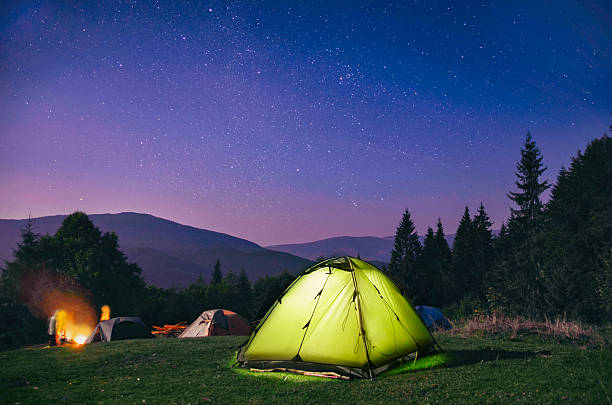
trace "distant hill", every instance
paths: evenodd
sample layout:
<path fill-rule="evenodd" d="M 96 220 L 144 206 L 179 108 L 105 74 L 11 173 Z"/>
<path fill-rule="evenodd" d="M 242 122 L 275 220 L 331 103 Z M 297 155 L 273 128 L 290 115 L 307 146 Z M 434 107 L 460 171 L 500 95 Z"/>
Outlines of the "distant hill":
<path fill-rule="evenodd" d="M 267 249 L 283 252 L 313 260 L 315 260 L 320 257 L 331 257 L 348 255 L 357 257 L 359 255 L 362 259 L 370 261 L 379 266 L 390 261 L 391 252 L 394 246 L 394 236 L 380 237 L 367 236 L 361 237 L 341 236 L 343 237 L 334 237 L 307 243 L 266 246 Z M 454 240 L 454 234 L 445 236 L 451 247 Z M 419 238 L 422 244 L 425 236 L 419 234 Z"/>
<path fill-rule="evenodd" d="M 129 261 L 138 263 L 143 270 L 143 277 L 149 283 L 162 287 L 182 287 L 188 285 L 201 275 L 206 279 L 210 279 L 215 261 L 219 259 L 224 273 L 230 270 L 238 273 L 243 267 L 251 280 L 267 275 L 277 274 L 285 270 L 296 273 L 308 266 L 311 262 L 306 259 L 282 252 L 268 250 L 252 242 L 226 234 L 184 225 L 147 214 L 130 213 L 118 214 L 93 214 L 88 216 L 102 232 L 113 231 L 117 233 L 121 250 L 125 253 Z M 28 220 L 12 220 L 0 219 L 0 263 L 13 258 L 12 252 L 20 238 L 20 231 L 26 224 Z M 41 234 L 54 234 L 65 217 L 64 215 L 32 218 L 34 231 Z"/>
<path fill-rule="evenodd" d="M 370 236 L 360 237 L 343 236 L 341 237 L 334 237 L 306 243 L 296 244 L 290 244 L 267 246 L 266 248 L 276 251 L 285 252 L 312 260 L 315 260 L 320 257 L 328 257 L 343 256 L 347 255 L 357 257 L 358 255 L 365 260 L 372 260 L 386 263 L 389 261 L 391 250 L 393 249 L 394 237 L 374 237 Z"/>

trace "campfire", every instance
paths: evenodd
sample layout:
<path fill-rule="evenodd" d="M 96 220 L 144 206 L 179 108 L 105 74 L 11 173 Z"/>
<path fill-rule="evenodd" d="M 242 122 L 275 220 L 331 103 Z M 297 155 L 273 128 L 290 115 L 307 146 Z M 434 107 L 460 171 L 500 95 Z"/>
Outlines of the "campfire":
<path fill-rule="evenodd" d="M 55 311 L 53 316 L 55 324 L 55 342 L 57 346 L 68 344 L 76 345 L 77 346 L 83 344 L 94 328 L 89 323 L 84 323 L 80 318 L 78 313 L 69 309 L 60 309 Z"/>
<path fill-rule="evenodd" d="M 90 322 L 85 322 L 84 316 L 89 319 L 89 306 L 84 307 L 82 302 L 77 302 L 77 305 L 69 309 L 57 309 L 49 320 L 50 336 L 54 327 L 55 333 L 55 346 L 68 345 L 79 346 L 85 343 L 86 340 L 93 330 L 93 327 Z M 110 319 L 110 306 L 104 305 L 101 311 L 100 321 Z"/>

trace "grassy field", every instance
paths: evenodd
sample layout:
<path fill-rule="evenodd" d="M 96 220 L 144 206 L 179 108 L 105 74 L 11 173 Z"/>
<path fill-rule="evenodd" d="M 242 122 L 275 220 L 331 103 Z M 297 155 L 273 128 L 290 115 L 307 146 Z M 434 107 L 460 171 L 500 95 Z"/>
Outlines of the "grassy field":
<path fill-rule="evenodd" d="M 19 404 L 197 404 L 218 403 L 280 403 L 284 404 L 351 403 L 574 403 L 588 404 L 610 403 L 612 374 L 612 354 L 608 346 L 581 346 L 582 343 L 562 344 L 544 340 L 535 336 L 512 339 L 492 338 L 468 338 L 438 335 L 444 353 L 418 359 L 400 369 L 392 370 L 374 380 L 345 381 L 280 373 L 252 373 L 246 370 L 231 368 L 237 347 L 246 339 L 234 337 L 218 337 L 194 339 L 163 339 L 122 341 L 103 344 L 93 344 L 80 349 L 66 348 L 27 348 L 0 353 L 0 403 Z"/>

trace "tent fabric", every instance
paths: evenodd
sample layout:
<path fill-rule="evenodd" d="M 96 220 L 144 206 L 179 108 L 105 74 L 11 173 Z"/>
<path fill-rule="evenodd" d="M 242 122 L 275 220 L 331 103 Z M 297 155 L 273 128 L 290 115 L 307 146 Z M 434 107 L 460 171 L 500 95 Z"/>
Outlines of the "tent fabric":
<path fill-rule="evenodd" d="M 351 377 L 371 377 L 416 354 L 421 355 L 432 349 L 435 341 L 414 308 L 402 295 L 400 289 L 381 271 L 365 261 L 350 257 L 341 257 L 321 262 L 302 273 L 275 302 L 238 354 L 237 359 L 240 366 L 259 369 L 276 369 L 283 368 L 310 371 L 328 371 Z"/>
<path fill-rule="evenodd" d="M 417 306 L 416 309 L 426 325 L 430 330 L 435 328 L 444 329 L 450 329 L 453 327 L 447 317 L 443 314 L 439 308 L 427 306 Z"/>
<path fill-rule="evenodd" d="M 235 312 L 223 309 L 215 309 L 205 311 L 177 337 L 182 338 L 234 335 L 247 336 L 251 334 L 252 330 L 248 322 L 241 316 Z"/>
<path fill-rule="evenodd" d="M 140 318 L 136 317 L 117 317 L 111 319 L 99 322 L 97 326 L 86 340 L 85 343 L 100 342 L 108 342 L 114 340 L 118 340 L 144 338 L 148 338 L 152 337 L 149 330 Z"/>

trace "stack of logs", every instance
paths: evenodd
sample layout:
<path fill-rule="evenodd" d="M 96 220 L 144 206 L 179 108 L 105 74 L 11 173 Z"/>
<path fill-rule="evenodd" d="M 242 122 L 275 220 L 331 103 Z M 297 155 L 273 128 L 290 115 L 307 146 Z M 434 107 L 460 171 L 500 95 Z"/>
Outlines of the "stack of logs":
<path fill-rule="evenodd" d="M 186 322 L 182 322 L 174 325 L 168 324 L 162 326 L 164 327 L 156 326 L 152 326 L 155 330 L 150 333 L 157 335 L 163 335 L 167 337 L 178 337 L 183 331 L 187 327 Z"/>

